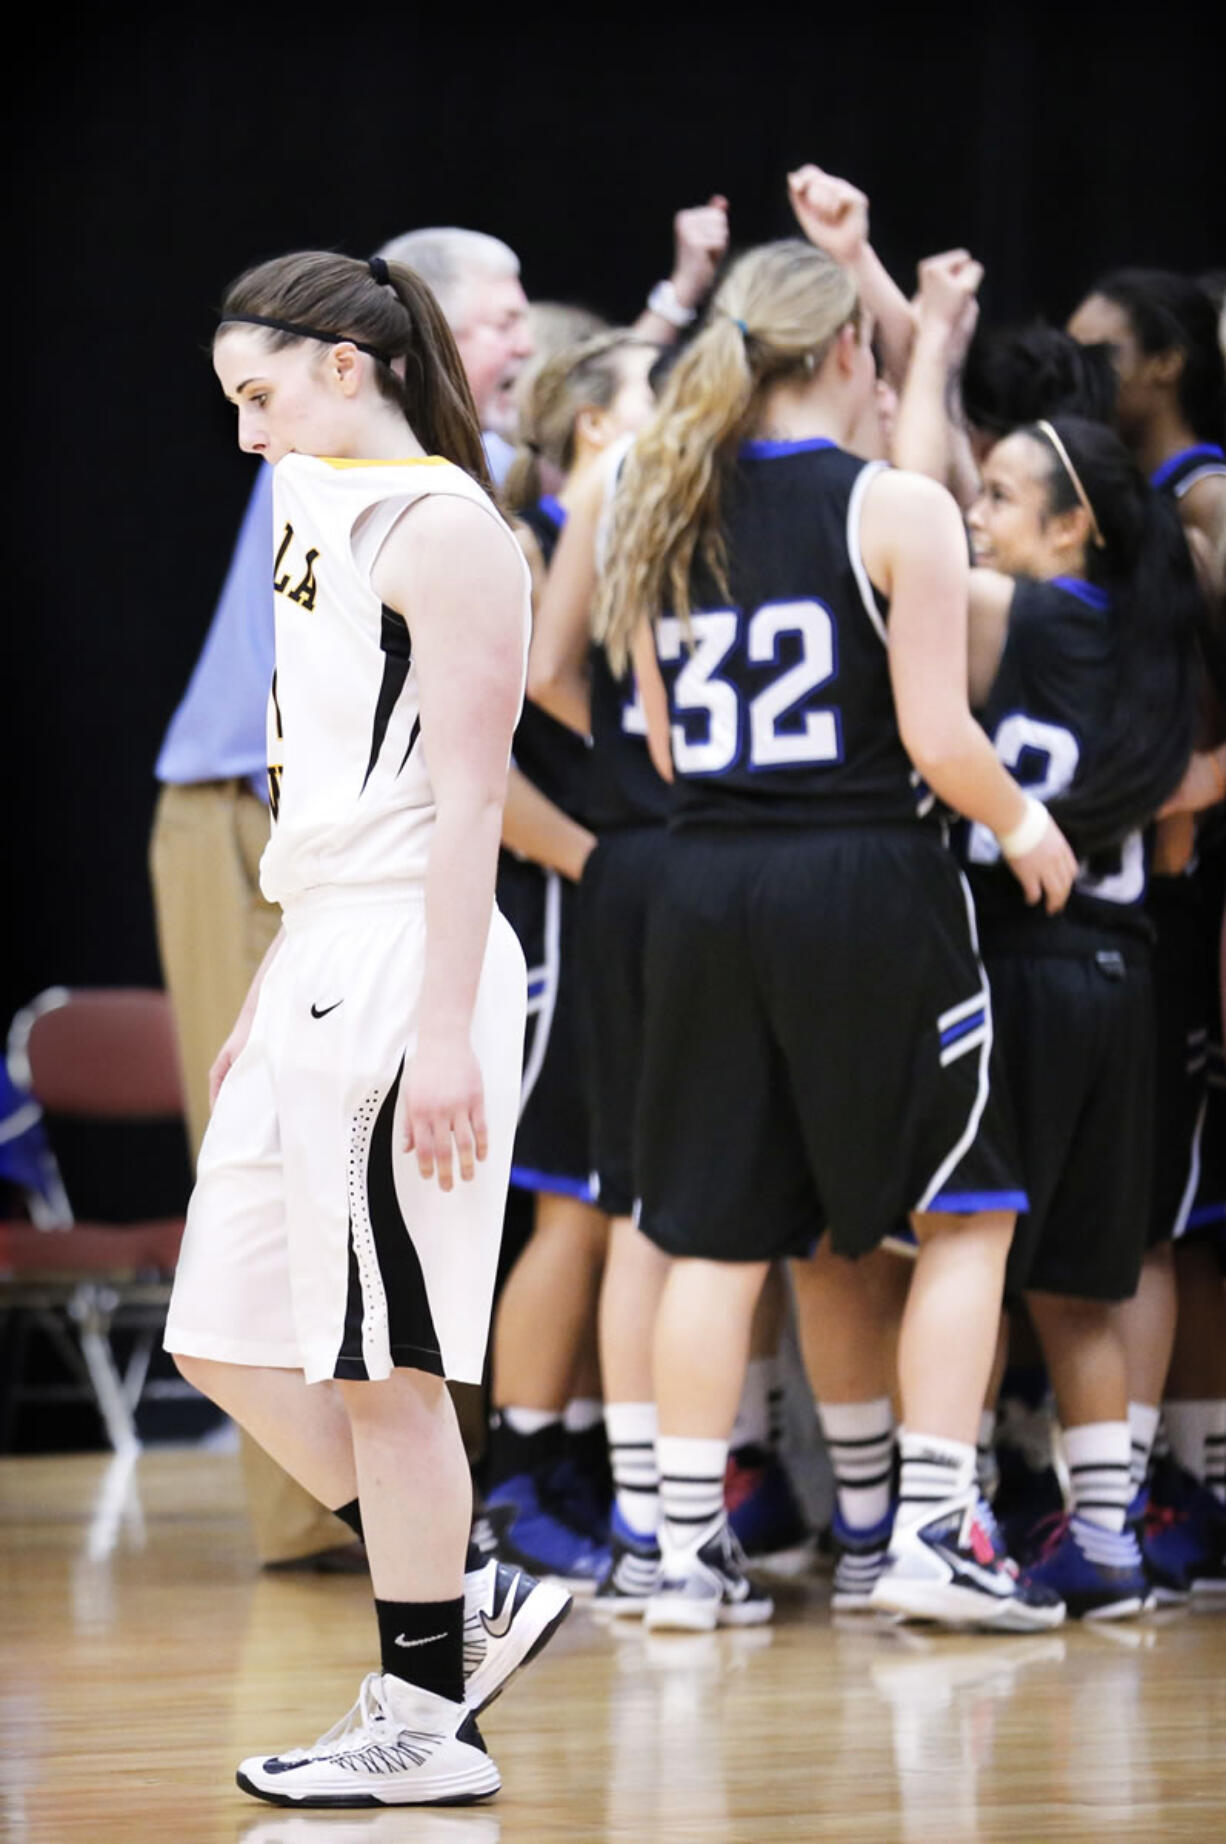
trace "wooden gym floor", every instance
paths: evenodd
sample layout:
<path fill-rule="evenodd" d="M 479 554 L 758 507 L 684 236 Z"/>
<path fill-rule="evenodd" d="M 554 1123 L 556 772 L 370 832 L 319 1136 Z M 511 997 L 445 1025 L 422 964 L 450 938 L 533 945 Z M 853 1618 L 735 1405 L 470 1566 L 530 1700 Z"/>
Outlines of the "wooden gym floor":
<path fill-rule="evenodd" d="M 131 1465 L 99 1456 L 0 1460 L 0 1837 L 18 1844 L 313 1844 L 483 1844 L 606 1839 L 644 1844 L 754 1844 L 796 1839 L 955 1844 L 966 1841 L 1226 1839 L 1226 1613 L 1182 1612 L 1117 1627 L 1073 1627 L 1038 1639 L 965 1637 L 831 1620 L 821 1577 L 781 1588 L 775 1626 L 738 1634 L 648 1637 L 635 1622 L 609 1632 L 580 1609 L 483 1722 L 505 1786 L 493 1804 L 461 1810 L 290 1814 L 251 1801 L 234 1787 L 233 1766 L 247 1752 L 311 1741 L 346 1710 L 373 1658 L 373 1623 L 364 1579 L 259 1575 L 246 1537 L 236 1456 L 154 1449 Z"/>

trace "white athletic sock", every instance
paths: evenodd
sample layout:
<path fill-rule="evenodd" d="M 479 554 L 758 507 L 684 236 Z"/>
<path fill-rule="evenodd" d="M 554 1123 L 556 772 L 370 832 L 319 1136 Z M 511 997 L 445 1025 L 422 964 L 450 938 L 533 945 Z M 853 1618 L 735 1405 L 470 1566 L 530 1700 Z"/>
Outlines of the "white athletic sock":
<path fill-rule="evenodd" d="M 1130 1401 L 1128 1410 L 1130 1433 L 1131 1458 L 1130 1467 L 1130 1488 L 1134 1497 L 1145 1483 L 1160 1418 L 1160 1408 L 1145 1403 Z"/>
<path fill-rule="evenodd" d="M 664 1555 L 687 1549 L 705 1528 L 723 1516 L 728 1443 L 722 1440 L 658 1435 L 657 1450 L 660 1478 L 660 1545 Z"/>
<path fill-rule="evenodd" d="M 1226 1498 L 1226 1400 L 1167 1401 L 1163 1409 L 1163 1417 L 1172 1454 L 1178 1463 L 1213 1490 L 1219 1498 Z"/>
<path fill-rule="evenodd" d="M 976 1448 L 970 1444 L 900 1428 L 898 1434 L 901 1465 L 899 1506 L 896 1518 L 896 1529 L 911 1527 L 926 1520 L 936 1505 L 949 1502 L 969 1502 L 976 1494 Z"/>
<path fill-rule="evenodd" d="M 1131 1435 L 1128 1421 L 1087 1424 L 1063 1429 L 1061 1435 L 1068 1471 L 1073 1510 L 1081 1520 L 1117 1533 L 1123 1531 L 1131 1490 Z"/>
<path fill-rule="evenodd" d="M 659 1480 L 656 1451 L 657 1413 L 655 1403 L 605 1403 L 604 1414 L 617 1507 L 622 1518 L 638 1536 L 653 1537 L 659 1528 Z"/>
<path fill-rule="evenodd" d="M 845 1404 L 818 1403 L 818 1415 L 835 1479 L 838 1507 L 842 1521 L 852 1530 L 867 1530 L 880 1523 L 889 1510 L 893 1446 L 893 1410 L 888 1396 L 864 1402 Z"/>
<path fill-rule="evenodd" d="M 600 1398 L 574 1398 L 567 1404 L 563 1418 L 565 1427 L 568 1433 L 577 1434 L 585 1432 L 598 1425 L 603 1418 L 604 1404 Z"/>
<path fill-rule="evenodd" d="M 748 1363 L 745 1382 L 729 1444 L 733 1452 L 748 1445 L 767 1447 L 770 1442 L 770 1396 L 778 1361 L 772 1356 L 752 1360 Z"/>
<path fill-rule="evenodd" d="M 996 1413 L 994 1409 L 985 1408 L 980 1415 L 976 1463 L 976 1475 L 980 1496 L 989 1502 L 994 1498 L 1000 1481 L 1000 1472 L 995 1449 Z"/>
<path fill-rule="evenodd" d="M 503 1423 L 515 1433 L 526 1436 L 534 1434 L 551 1425 L 562 1421 L 561 1412 L 506 1406 L 497 1411 Z"/>

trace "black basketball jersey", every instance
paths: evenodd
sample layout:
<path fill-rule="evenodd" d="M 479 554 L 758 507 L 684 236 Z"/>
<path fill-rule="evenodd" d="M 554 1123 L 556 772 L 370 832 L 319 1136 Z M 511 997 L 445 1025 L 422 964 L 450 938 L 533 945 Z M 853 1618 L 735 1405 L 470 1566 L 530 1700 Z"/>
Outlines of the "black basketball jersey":
<path fill-rule="evenodd" d="M 512 754 L 516 766 L 545 796 L 573 818 L 587 821 L 590 796 L 588 749 L 584 739 L 527 699 L 514 735 Z M 546 494 L 537 504 L 515 515 L 534 532 L 547 565 L 551 561 L 567 513 L 555 498 Z"/>
<path fill-rule="evenodd" d="M 724 516 L 730 584 L 727 598 L 696 567 L 691 588 L 691 638 L 682 619 L 668 612 L 656 623 L 656 649 L 669 694 L 678 823 L 790 824 L 918 822 L 935 804 L 904 753 L 890 685 L 887 643 L 888 606 L 869 581 L 858 546 L 863 493 L 882 463 L 866 463 L 822 439 L 787 442 L 754 441 L 744 444 L 726 494 Z"/>
<path fill-rule="evenodd" d="M 673 788 L 657 775 L 647 747 L 645 714 L 632 671 L 623 679 L 615 678 L 603 647 L 592 646 L 590 658 L 591 748 L 589 767 L 590 804 L 588 821 L 597 833 L 664 823 L 674 807 Z"/>
<path fill-rule="evenodd" d="M 1156 490 L 1167 494 L 1178 501 L 1200 480 L 1214 476 L 1226 477 L 1226 453 L 1221 446 L 1211 443 L 1199 443 L 1169 457 L 1151 475 L 1150 484 Z"/>
<path fill-rule="evenodd" d="M 1046 582 L 1019 578 L 1014 590 L 1005 645 L 989 698 L 977 714 L 1005 768 L 1037 799 L 1051 801 L 1070 787 L 1083 761 L 1091 756 L 1111 708 L 1115 683 L 1115 645 L 1107 593 L 1084 580 L 1061 577 Z M 1144 905 L 1147 882 L 1147 853 L 1141 833 L 1135 831 L 1107 861 L 1082 868 L 1063 915 L 1068 920 L 1149 937 Z M 1022 923 L 1050 933 L 1060 920 L 1026 904 L 1020 885 L 1003 860 L 995 834 L 980 824 L 961 824 L 957 833 L 958 848 L 966 863 L 987 941 L 996 925 Z"/>

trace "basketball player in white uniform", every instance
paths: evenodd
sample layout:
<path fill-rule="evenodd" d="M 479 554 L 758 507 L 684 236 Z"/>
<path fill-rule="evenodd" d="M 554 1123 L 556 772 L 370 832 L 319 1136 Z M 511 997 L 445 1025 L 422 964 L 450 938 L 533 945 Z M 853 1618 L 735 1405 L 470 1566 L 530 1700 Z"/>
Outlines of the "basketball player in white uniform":
<path fill-rule="evenodd" d="M 313 1747 L 244 1761 L 239 1786 L 276 1804 L 341 1806 L 465 1801 L 496 1792 L 500 1781 L 472 1718 L 564 1617 L 568 1597 L 491 1565 L 464 1578 L 471 1495 L 467 1463 L 445 1380 L 480 1381 L 518 1102 L 525 999 L 523 954 L 492 899 L 510 743 L 522 698 L 529 617 L 529 577 L 515 540 L 487 495 L 479 431 L 455 345 L 429 290 L 404 266 L 309 253 L 262 264 L 229 289 L 214 349 L 215 370 L 239 417 L 239 445 L 273 463 L 277 667 L 269 708 L 272 832 L 260 879 L 285 921 L 213 1070 L 215 1109 L 204 1143 L 165 1340 L 182 1370 L 367 1541 L 382 1651 L 349 1716 Z"/>

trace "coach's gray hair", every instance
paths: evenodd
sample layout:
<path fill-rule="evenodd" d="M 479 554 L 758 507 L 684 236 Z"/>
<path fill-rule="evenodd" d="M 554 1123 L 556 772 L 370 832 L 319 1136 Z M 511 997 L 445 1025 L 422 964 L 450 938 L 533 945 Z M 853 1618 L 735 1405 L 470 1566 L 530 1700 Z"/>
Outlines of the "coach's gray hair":
<path fill-rule="evenodd" d="M 377 253 L 386 260 L 400 262 L 414 270 L 430 287 L 453 331 L 463 331 L 465 321 L 466 297 L 472 283 L 483 278 L 498 279 L 519 277 L 520 261 L 508 245 L 491 235 L 458 227 L 432 227 L 401 234 L 383 244 Z"/>

